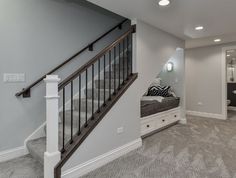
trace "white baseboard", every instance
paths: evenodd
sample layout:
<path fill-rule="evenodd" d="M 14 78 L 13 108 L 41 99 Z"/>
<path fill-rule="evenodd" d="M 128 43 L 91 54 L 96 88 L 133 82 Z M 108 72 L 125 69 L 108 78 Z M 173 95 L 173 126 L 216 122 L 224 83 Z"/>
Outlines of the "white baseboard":
<path fill-rule="evenodd" d="M 228 106 L 227 109 L 229 110 L 236 111 L 236 107 L 234 106 Z"/>
<path fill-rule="evenodd" d="M 68 170 L 64 171 L 62 174 L 62 178 L 77 178 L 86 174 L 108 163 L 118 158 L 123 155 L 127 154 L 129 152 L 138 148 L 142 146 L 142 142 L 141 138 L 138 139 L 133 141 L 120 147 L 106 153 L 90 160 L 86 162 Z"/>
<path fill-rule="evenodd" d="M 225 120 L 226 119 L 224 115 L 222 114 L 207 113 L 205 112 L 191 111 L 187 111 L 187 113 L 186 111 L 187 115 L 197 116 L 201 117 L 212 118 L 216 119 Z"/>
<path fill-rule="evenodd" d="M 9 160 L 22 156 L 26 155 L 28 152 L 26 148 L 24 147 L 26 146 L 21 146 L 23 147 L 20 147 L 8 150 L 1 152 L 0 153 L 0 162 L 8 161 Z"/>

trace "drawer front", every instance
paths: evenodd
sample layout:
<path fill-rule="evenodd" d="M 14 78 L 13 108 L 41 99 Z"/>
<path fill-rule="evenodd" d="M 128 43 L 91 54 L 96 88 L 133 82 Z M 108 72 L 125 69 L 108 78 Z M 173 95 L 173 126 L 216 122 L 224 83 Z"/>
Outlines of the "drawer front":
<path fill-rule="evenodd" d="M 169 116 L 167 115 L 165 116 L 163 116 L 157 119 L 156 122 L 156 128 L 158 129 L 163 127 L 169 124 Z"/>
<path fill-rule="evenodd" d="M 143 122 L 141 124 L 141 135 L 144 135 L 149 133 L 155 130 L 156 130 L 156 124 L 154 120 L 151 120 Z"/>
<path fill-rule="evenodd" d="M 170 121 L 171 122 L 175 122 L 179 120 L 180 118 L 180 113 L 178 112 L 174 112 L 169 115 Z"/>

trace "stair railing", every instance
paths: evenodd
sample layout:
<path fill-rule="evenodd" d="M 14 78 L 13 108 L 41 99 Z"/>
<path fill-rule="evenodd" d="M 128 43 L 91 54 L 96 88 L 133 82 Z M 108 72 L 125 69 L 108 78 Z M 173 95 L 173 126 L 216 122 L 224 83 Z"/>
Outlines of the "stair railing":
<path fill-rule="evenodd" d="M 52 141 L 52 143 L 60 145 L 61 160 L 55 165 L 54 176 L 56 178 L 61 178 L 61 168 L 73 154 L 91 132 L 123 94 L 137 77 L 137 74 L 133 74 L 132 67 L 132 47 L 133 49 L 132 40 L 132 35 L 136 30 L 136 26 L 132 25 L 129 30 L 111 44 L 105 48 L 88 62 L 73 73 L 58 85 L 57 95 L 59 95 L 62 100 L 62 110 L 60 114 L 59 135 L 54 133 L 54 139 L 58 139 L 58 141 Z M 58 115 L 53 115 L 55 118 L 50 118 L 50 114 L 47 114 L 48 120 L 52 119 L 55 121 L 47 121 L 47 124 L 54 124 L 59 121 Z M 58 129 L 54 130 L 48 130 L 54 126 L 47 126 L 47 133 L 58 131 Z M 55 160 L 51 159 L 50 166 L 52 166 L 58 158 L 56 153 Z M 51 113 L 53 107 L 47 106 L 47 113 Z M 47 101 L 50 103 L 54 102 L 58 106 L 58 102 L 53 95 L 54 101 Z M 47 144 L 51 144 L 49 139 L 53 137 L 47 137 Z M 45 173 L 45 175 L 52 175 L 52 169 L 49 173 Z M 45 81 L 50 81 L 50 77 L 49 75 Z M 48 95 L 47 100 L 52 99 Z M 69 111 L 67 106 L 65 105 L 69 105 Z M 82 92 L 84 89 L 84 95 Z"/>
<path fill-rule="evenodd" d="M 31 96 L 31 89 L 37 85 L 48 75 L 50 75 L 57 71 L 59 69 L 63 67 L 78 56 L 87 50 L 92 51 L 93 51 L 94 45 L 95 44 L 103 38 L 109 34 L 113 31 L 117 29 L 122 29 L 122 25 L 127 21 L 128 21 L 128 19 L 124 19 L 124 20 L 106 32 L 99 37 L 95 40 L 86 46 L 78 52 L 59 65 L 58 66 L 54 68 L 46 74 L 41 77 L 27 87 L 22 89 L 22 90 L 16 93 L 15 96 L 19 97 L 20 96 L 24 96 L 22 97 L 26 98 Z"/>

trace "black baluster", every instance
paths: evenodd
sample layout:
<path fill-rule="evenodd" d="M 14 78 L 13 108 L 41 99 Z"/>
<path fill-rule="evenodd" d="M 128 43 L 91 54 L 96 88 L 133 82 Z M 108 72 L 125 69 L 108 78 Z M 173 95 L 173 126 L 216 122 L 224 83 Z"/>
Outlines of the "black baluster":
<path fill-rule="evenodd" d="M 119 70 L 119 88 L 120 90 L 121 80 L 121 75 L 120 77 L 121 69 L 121 65 L 120 67 L 121 63 L 121 58 L 120 60 L 121 56 L 121 53 L 120 55 L 121 51 L 121 45 L 119 42 L 119 68 L 118 66 Z"/>
<path fill-rule="evenodd" d="M 125 81 L 125 75 L 124 77 L 125 73 L 125 39 L 123 39 L 123 85 Z"/>
<path fill-rule="evenodd" d="M 129 53 L 128 49 L 129 45 L 129 34 L 127 37 L 127 54 L 126 52 L 127 56 L 127 60 L 126 58 L 127 62 L 127 81 L 129 77 Z"/>
<path fill-rule="evenodd" d="M 88 125 L 88 111 L 87 113 L 88 105 L 87 107 L 88 103 L 87 104 L 88 100 L 87 97 L 88 99 L 88 69 L 86 69 L 86 74 L 85 78 L 86 86 L 86 97 L 85 95 L 86 99 L 85 108 L 86 106 L 85 110 L 86 109 L 85 113 L 86 111 L 85 116 L 86 114 L 86 120 L 85 127 L 89 126 Z"/>
<path fill-rule="evenodd" d="M 130 64 L 130 75 L 132 75 L 133 71 L 132 72 L 133 68 L 133 62 L 132 64 L 133 58 L 133 37 L 131 32 L 131 41 L 130 45 L 131 43 L 130 50 L 131 48 L 130 52 L 131 50 Z"/>
<path fill-rule="evenodd" d="M 98 64 L 98 112 L 100 112 L 100 59 L 99 57 Z"/>
<path fill-rule="evenodd" d="M 109 51 L 109 100 L 111 100 L 111 51 Z"/>
<path fill-rule="evenodd" d="M 78 110 L 79 118 L 79 125 L 78 128 L 79 126 L 78 131 L 78 135 L 80 135 L 81 131 L 81 74 L 79 74 L 79 104 L 78 102 L 79 106 L 79 112 Z"/>
<path fill-rule="evenodd" d="M 92 64 L 92 121 L 94 118 L 94 64 Z"/>
<path fill-rule="evenodd" d="M 73 79 L 71 82 L 71 138 L 70 143 L 73 143 Z"/>
<path fill-rule="evenodd" d="M 114 69 L 114 93 L 113 93 L 115 96 L 116 92 L 116 67 Z M 116 66 L 116 46 L 114 48 L 114 66 Z"/>
<path fill-rule="evenodd" d="M 104 56 L 104 101 L 103 105 L 105 106 L 106 104 L 106 82 L 105 78 L 106 70 L 106 53 Z"/>
<path fill-rule="evenodd" d="M 65 152 L 65 88 L 63 88 L 63 119 L 62 128 L 63 126 L 62 130 L 63 128 L 62 135 L 63 133 L 62 137 L 63 141 L 62 139 L 62 152 L 61 150 L 62 153 Z"/>

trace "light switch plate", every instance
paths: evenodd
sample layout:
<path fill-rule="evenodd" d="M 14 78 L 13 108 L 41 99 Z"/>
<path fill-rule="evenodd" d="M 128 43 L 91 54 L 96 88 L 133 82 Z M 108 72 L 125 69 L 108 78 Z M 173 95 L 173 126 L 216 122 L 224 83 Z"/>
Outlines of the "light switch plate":
<path fill-rule="evenodd" d="M 25 82 L 25 74 L 23 73 L 4 73 L 3 80 L 4 82 L 9 83 L 24 82 Z"/>

